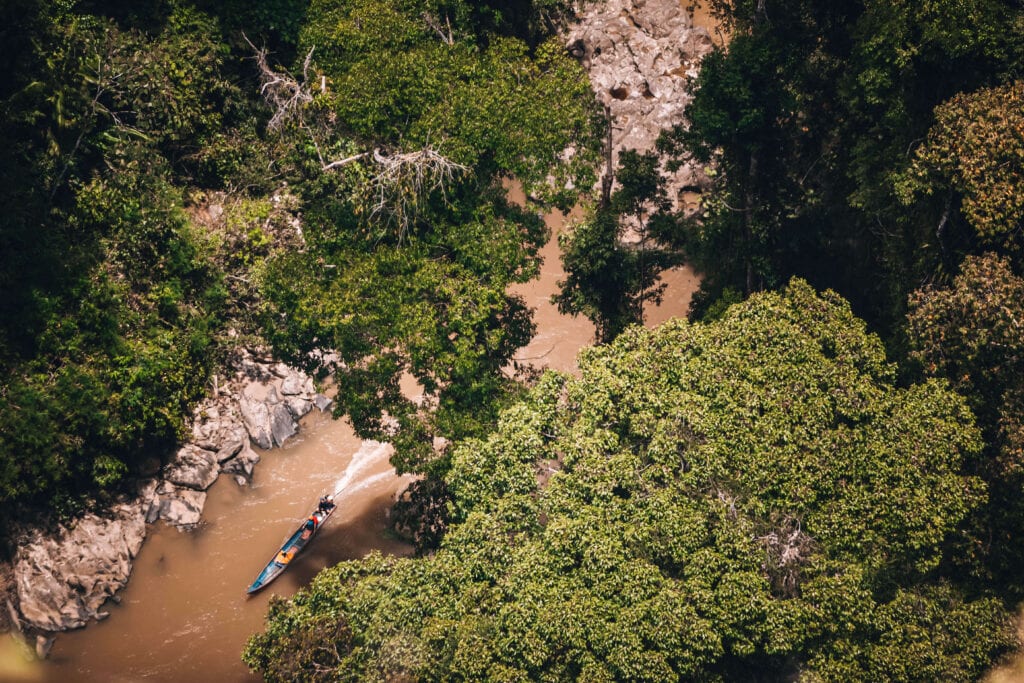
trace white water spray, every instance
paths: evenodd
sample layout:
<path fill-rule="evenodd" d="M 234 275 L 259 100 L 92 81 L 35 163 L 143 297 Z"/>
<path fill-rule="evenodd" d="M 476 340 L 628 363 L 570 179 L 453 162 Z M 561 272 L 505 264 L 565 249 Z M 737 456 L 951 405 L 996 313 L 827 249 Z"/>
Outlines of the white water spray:
<path fill-rule="evenodd" d="M 335 503 L 339 502 L 338 498 L 364 489 L 381 480 L 394 475 L 391 471 L 384 472 L 368 477 L 362 475 L 368 470 L 375 469 L 382 461 L 386 461 L 390 456 L 393 449 L 391 444 L 369 440 L 365 440 L 356 452 L 342 475 L 334 484 L 334 491 Z M 355 487 L 351 487 L 352 481 L 360 481 Z"/>

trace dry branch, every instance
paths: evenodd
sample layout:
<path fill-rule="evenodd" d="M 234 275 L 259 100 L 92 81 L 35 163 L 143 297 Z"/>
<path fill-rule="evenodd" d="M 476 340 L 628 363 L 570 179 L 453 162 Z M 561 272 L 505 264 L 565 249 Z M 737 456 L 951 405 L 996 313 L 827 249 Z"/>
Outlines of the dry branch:
<path fill-rule="evenodd" d="M 389 218 L 396 223 L 403 235 L 417 212 L 419 204 L 433 191 L 445 192 L 445 188 L 454 181 L 456 176 L 466 173 L 468 168 L 443 156 L 432 147 L 428 146 L 415 152 L 385 154 L 378 148 L 373 151 L 373 159 L 379 169 L 370 182 L 372 196 L 369 215 L 374 218 Z"/>
<path fill-rule="evenodd" d="M 259 91 L 274 112 L 267 125 L 269 130 L 276 132 L 290 119 L 302 121 L 303 108 L 314 100 L 308 85 L 308 76 L 312 58 L 315 47 L 310 49 L 304 61 L 301 81 L 284 72 L 278 72 L 269 67 L 266 48 L 257 48 L 247 37 L 243 35 L 247 43 L 252 47 L 260 74 L 261 87 Z"/>
<path fill-rule="evenodd" d="M 260 91 L 273 113 L 266 127 L 273 132 L 280 132 L 286 123 L 293 121 L 308 134 L 319 159 L 322 171 L 332 171 L 371 156 L 374 167 L 368 185 L 368 214 L 370 218 L 393 222 L 398 226 L 400 239 L 405 233 L 426 197 L 436 191 L 443 192 L 455 179 L 469 170 L 466 166 L 450 160 L 429 144 L 419 151 L 390 153 L 379 147 L 370 152 L 362 152 L 337 160 L 328 161 L 322 153 L 317 133 L 306 119 L 306 108 L 314 99 L 309 84 L 309 72 L 315 47 L 310 49 L 304 60 L 301 78 L 296 78 L 285 72 L 278 72 L 269 66 L 266 50 L 257 47 L 245 37 L 254 52 L 261 83 Z M 446 19 L 447 37 L 451 40 L 451 28 Z M 439 23 L 435 28 L 444 38 L 445 34 Z M 325 84 L 321 81 L 321 90 L 325 90 Z M 319 131 L 326 136 L 330 132 Z"/>

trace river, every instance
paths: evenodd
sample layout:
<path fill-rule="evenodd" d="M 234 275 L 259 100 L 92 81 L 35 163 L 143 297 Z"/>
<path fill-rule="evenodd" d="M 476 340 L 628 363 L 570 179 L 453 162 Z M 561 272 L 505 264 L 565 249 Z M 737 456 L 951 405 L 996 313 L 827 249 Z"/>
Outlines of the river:
<path fill-rule="evenodd" d="M 357 439 L 348 424 L 317 413 L 306 418 L 301 432 L 281 449 L 261 453 L 252 488 L 239 488 L 230 477 L 221 477 L 211 489 L 204 512 L 205 523 L 193 533 L 183 533 L 162 524 L 152 525 L 127 586 L 120 594 L 121 603 L 108 606 L 111 616 L 80 631 L 59 635 L 42 670 L 42 680 L 66 683 L 74 681 L 218 681 L 222 683 L 257 680 L 238 659 L 248 636 L 261 628 L 271 594 L 290 595 L 327 565 L 364 556 L 371 548 L 398 555 L 410 554 L 412 548 L 386 534 L 388 507 L 410 479 L 396 476 L 388 461 L 389 448 Z M 319 493 L 341 487 L 338 512 L 297 562 L 266 591 L 248 598 L 244 591 L 301 518 L 314 506 Z"/>
<path fill-rule="evenodd" d="M 261 453 L 251 487 L 239 488 L 230 477 L 221 477 L 211 488 L 203 515 L 206 522 L 193 533 L 182 533 L 161 523 L 151 526 L 127 587 L 119 594 L 120 603 L 106 607 L 112 616 L 82 630 L 58 635 L 49 659 L 25 679 L 57 683 L 89 682 L 184 681 L 231 683 L 257 680 L 239 659 L 248 636 L 261 629 L 271 594 L 290 595 L 326 566 L 376 550 L 397 555 L 410 555 L 411 547 L 388 534 L 387 516 L 390 505 L 411 479 L 396 476 L 388 461 L 388 448 L 359 440 L 346 422 L 314 412 L 304 420 L 301 432 L 281 449 Z M 536 310 L 537 336 L 517 357 L 526 363 L 573 372 L 577 350 L 593 341 L 593 325 L 585 318 L 563 317 L 549 301 L 563 275 L 558 257 L 557 236 L 567 220 L 560 212 L 544 216 L 554 235 L 543 251 L 544 261 L 540 278 L 515 289 Z M 341 488 L 338 512 L 296 563 L 262 594 L 246 597 L 245 589 L 323 491 Z M 689 269 L 681 268 L 665 273 L 669 286 L 663 305 L 648 312 L 647 324 L 656 324 L 675 314 L 684 314 L 697 279 Z M 512 187 L 511 198 L 522 201 L 522 194 Z"/>

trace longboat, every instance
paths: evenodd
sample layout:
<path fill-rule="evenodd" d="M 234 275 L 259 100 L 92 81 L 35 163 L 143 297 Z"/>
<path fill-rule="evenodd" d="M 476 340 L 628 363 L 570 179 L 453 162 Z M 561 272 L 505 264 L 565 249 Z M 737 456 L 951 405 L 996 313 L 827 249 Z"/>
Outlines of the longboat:
<path fill-rule="evenodd" d="M 302 551 L 338 507 L 334 506 L 325 511 L 318 508 L 305 519 L 302 524 L 281 547 L 247 590 L 247 594 L 253 594 L 265 587 L 285 571 L 295 557 Z"/>

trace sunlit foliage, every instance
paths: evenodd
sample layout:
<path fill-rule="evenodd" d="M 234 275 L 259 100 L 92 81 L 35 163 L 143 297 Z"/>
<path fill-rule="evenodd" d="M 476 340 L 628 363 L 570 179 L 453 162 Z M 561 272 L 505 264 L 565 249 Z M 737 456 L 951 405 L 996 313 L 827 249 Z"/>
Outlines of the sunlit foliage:
<path fill-rule="evenodd" d="M 418 560 L 371 557 L 324 571 L 309 589 L 274 608 L 265 633 L 251 639 L 245 660 L 270 679 L 353 680 L 755 680 L 971 680 L 1013 640 L 1007 613 L 996 600 L 967 595 L 940 576 L 946 544 L 964 518 L 986 498 L 982 481 L 959 473 L 964 461 L 976 457 L 980 443 L 965 403 L 938 381 L 900 388 L 879 342 L 838 298 L 795 280 L 782 293 L 757 296 L 708 326 L 674 321 L 653 332 L 631 327 L 612 344 L 583 354 L 579 379 L 549 373 L 523 401 L 503 412 L 497 432 L 458 445 L 447 480 L 454 494 L 456 524 L 433 557 Z M 327 616 L 348 629 L 331 656 L 314 667 L 283 655 L 300 646 Z"/>

